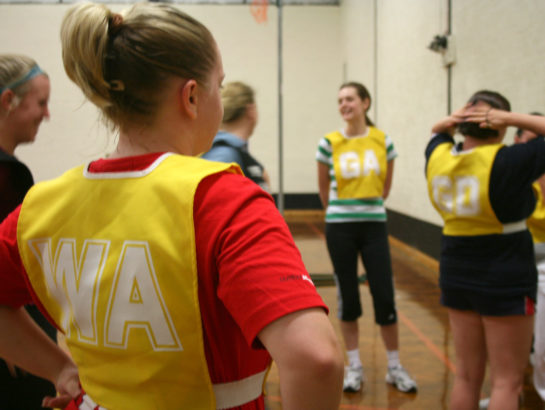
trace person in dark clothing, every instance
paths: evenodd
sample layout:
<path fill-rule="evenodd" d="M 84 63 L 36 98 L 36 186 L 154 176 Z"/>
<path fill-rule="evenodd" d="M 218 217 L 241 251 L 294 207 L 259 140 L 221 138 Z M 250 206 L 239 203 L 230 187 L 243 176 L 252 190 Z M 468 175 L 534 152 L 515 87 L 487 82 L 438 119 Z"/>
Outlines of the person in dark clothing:
<path fill-rule="evenodd" d="M 30 169 L 13 155 L 17 145 L 33 142 L 43 119 L 49 119 L 48 103 L 50 91 L 49 78 L 30 57 L 18 55 L 0 55 L 0 222 L 22 202 L 26 193 L 34 183 Z M 54 384 L 25 372 L 0 359 L 0 409 L 13 410 L 27 410 L 42 409 L 41 403 L 45 396 L 55 396 L 56 392 Z M 48 322 L 34 305 L 27 305 L 26 310 L 34 320 L 52 339 L 56 341 L 56 329 Z"/>
<path fill-rule="evenodd" d="M 258 120 L 257 108 L 255 102 L 255 92 L 251 87 L 241 82 L 229 82 L 223 88 L 221 93 L 224 113 L 220 130 L 214 138 L 212 148 L 202 158 L 222 162 L 236 162 L 241 168 L 244 175 L 262 187 L 265 191 L 270 192 L 270 183 L 268 175 L 264 168 L 248 151 L 248 140 L 252 135 Z"/>
<path fill-rule="evenodd" d="M 465 106 L 435 124 L 432 129 L 433 135 L 426 148 L 426 174 L 431 202 L 444 220 L 441 248 L 439 285 L 441 289 L 441 302 L 448 310 L 456 352 L 457 370 L 450 402 L 450 409 L 477 408 L 487 360 L 490 364 L 491 380 L 490 408 L 518 408 L 518 399 L 530 351 L 535 309 L 537 278 L 533 242 L 526 222 L 537 204 L 532 185 L 545 171 L 545 140 L 540 136 L 525 144 L 505 146 L 502 142 L 508 126 L 520 127 L 542 135 L 545 131 L 545 118 L 510 112 L 510 104 L 500 93 L 484 90 L 474 94 Z M 465 138 L 458 144 L 453 140 L 456 129 Z"/>

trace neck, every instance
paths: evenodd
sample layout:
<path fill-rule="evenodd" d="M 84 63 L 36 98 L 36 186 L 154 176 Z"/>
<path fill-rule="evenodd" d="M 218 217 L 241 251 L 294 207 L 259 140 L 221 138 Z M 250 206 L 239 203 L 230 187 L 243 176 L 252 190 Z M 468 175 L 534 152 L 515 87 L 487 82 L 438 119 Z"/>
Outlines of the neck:
<path fill-rule="evenodd" d="M 246 141 L 248 141 L 253 132 L 254 127 L 249 121 L 245 121 L 242 117 L 241 119 L 234 122 L 228 123 L 221 123 L 221 130 L 232 134 Z"/>
<path fill-rule="evenodd" d="M 477 139 L 470 136 L 465 136 L 463 143 L 463 149 L 466 150 L 472 149 L 480 146 L 487 145 L 495 144 L 501 142 L 501 138 L 489 138 L 485 140 L 481 139 Z"/>
<path fill-rule="evenodd" d="M 5 144 L 2 142 L 0 142 L 0 150 L 12 156 L 14 156 L 14 152 L 16 147 L 15 145 L 9 145 Z"/>
<path fill-rule="evenodd" d="M 0 126 L 0 149 L 6 153 L 13 156 L 17 145 L 13 138 L 10 138 L 10 133 L 8 132 Z"/>
<path fill-rule="evenodd" d="M 140 132 L 140 133 L 120 131 L 118 144 L 115 150 L 110 156 L 110 158 L 117 158 L 141 155 L 156 152 L 172 152 L 184 155 L 194 155 L 193 150 L 188 144 L 183 144 L 184 141 L 175 141 L 171 139 L 165 139 L 164 135 L 153 133 Z"/>
<path fill-rule="evenodd" d="M 172 87 L 167 94 L 164 102 L 159 106 L 155 115 L 151 118 L 132 118 L 119 125 L 119 136 L 116 150 L 111 154 L 111 158 L 125 157 L 157 152 L 172 152 L 178 154 L 190 156 L 196 155 L 207 149 L 194 119 L 181 110 L 176 98 L 176 87 Z"/>
<path fill-rule="evenodd" d="M 348 122 L 346 127 L 345 130 L 346 135 L 351 136 L 363 135 L 366 133 L 367 129 L 367 124 L 365 118 L 360 118 L 360 119 Z"/>
<path fill-rule="evenodd" d="M 116 158 L 140 155 L 156 152 L 172 152 L 184 155 L 196 155 L 192 142 L 191 131 L 173 122 L 165 121 L 156 121 L 152 124 L 148 125 L 132 125 L 129 127 L 122 127 L 119 132 L 118 144 L 115 150 L 110 157 Z"/>

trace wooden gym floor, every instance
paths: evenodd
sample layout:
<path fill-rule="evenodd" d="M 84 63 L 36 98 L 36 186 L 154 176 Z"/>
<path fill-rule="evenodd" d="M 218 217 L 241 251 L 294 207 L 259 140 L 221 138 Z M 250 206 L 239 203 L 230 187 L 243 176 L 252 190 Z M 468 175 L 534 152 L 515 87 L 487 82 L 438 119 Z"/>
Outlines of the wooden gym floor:
<path fill-rule="evenodd" d="M 366 283 L 360 285 L 364 316 L 359 320 L 360 336 L 360 349 L 366 380 L 362 391 L 358 393 L 344 393 L 340 409 L 417 409 L 421 410 L 436 409 L 447 409 L 456 367 L 454 348 L 446 311 L 439 303 L 438 276 L 438 265 L 437 261 L 390 237 L 399 324 L 401 362 L 418 383 L 418 393 L 408 394 L 399 392 L 384 381 L 386 373 L 386 355 L 378 328 L 374 323 L 371 297 Z M 331 280 L 332 267 L 328 256 L 323 234 L 324 228 L 321 215 L 286 212 L 285 216 L 296 243 L 300 250 L 307 269 L 311 274 L 319 292 L 330 309 L 330 318 L 341 339 L 337 318 L 336 289 Z M 532 367 L 528 365 L 525 376 L 523 400 L 520 409 L 544 409 L 543 403 L 533 388 L 531 376 Z M 273 366 L 269 375 L 267 385 L 267 409 L 272 410 L 282 409 L 279 389 L 277 369 Z M 488 375 L 483 387 L 483 398 L 489 393 Z"/>

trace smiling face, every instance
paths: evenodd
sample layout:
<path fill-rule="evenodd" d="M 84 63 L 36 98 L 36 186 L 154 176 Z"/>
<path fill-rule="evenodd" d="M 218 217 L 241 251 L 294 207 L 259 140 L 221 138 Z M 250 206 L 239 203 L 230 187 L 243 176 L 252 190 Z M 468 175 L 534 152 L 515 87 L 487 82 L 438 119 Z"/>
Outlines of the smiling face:
<path fill-rule="evenodd" d="M 7 119 L 15 146 L 19 144 L 30 143 L 34 141 L 40 125 L 44 118 L 48 120 L 49 116 L 48 106 L 50 91 L 50 82 L 47 76 L 43 75 L 39 75 L 28 82 L 28 91 L 21 97 L 19 102 L 15 106 L 9 113 Z"/>
<path fill-rule="evenodd" d="M 339 112 L 344 121 L 349 122 L 365 120 L 365 114 L 369 107 L 370 103 L 369 99 L 363 100 L 360 98 L 355 88 L 350 86 L 342 87 L 338 94 L 338 106 Z"/>

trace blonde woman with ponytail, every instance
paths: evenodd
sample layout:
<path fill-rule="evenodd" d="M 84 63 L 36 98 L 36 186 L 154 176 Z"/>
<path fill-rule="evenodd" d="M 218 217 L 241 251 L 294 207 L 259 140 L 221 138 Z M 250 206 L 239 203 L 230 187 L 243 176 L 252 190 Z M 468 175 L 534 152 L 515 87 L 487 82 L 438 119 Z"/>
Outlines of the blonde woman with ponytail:
<path fill-rule="evenodd" d="M 53 357 L 48 376 L 54 379 L 69 366 L 53 347 L 33 341 L 30 330 L 19 320 L 17 307 L 25 295 L 32 294 L 48 317 L 64 332 L 72 358 L 78 367 L 83 392 L 70 408 L 89 409 L 264 409 L 263 385 L 272 357 L 279 370 L 283 409 L 338 409 L 342 379 L 342 355 L 325 306 L 312 283 L 287 228 L 269 195 L 242 175 L 238 167 L 195 157 L 209 149 L 223 115 L 220 88 L 224 76 L 221 55 L 208 28 L 173 6 L 159 3 L 139 3 L 116 15 L 104 5 L 85 3 L 71 7 L 62 22 L 61 35 L 65 71 L 89 100 L 98 107 L 107 123 L 119 132 L 117 148 L 108 156 L 71 170 L 55 180 L 35 185 L 19 208 L 0 227 L 0 280 L 5 291 L 0 292 L 0 305 L 6 304 L 5 292 L 22 295 L 10 301 L 11 307 L 0 307 L 0 325 L 8 323 L 26 344 L 16 345 L 11 335 L 0 335 L 0 356 L 7 356 L 30 371 L 40 370 L 41 357 Z M 63 385 L 79 381 L 74 373 Z M 33 352 L 33 361 L 24 355 Z"/>
<path fill-rule="evenodd" d="M 262 187 L 265 191 L 270 192 L 270 184 L 269 177 L 263 166 L 248 152 L 248 142 L 254 131 L 258 118 L 258 113 L 255 101 L 255 91 L 248 85 L 241 82 L 231 82 L 224 85 L 221 92 L 224 111 L 223 120 L 218 133 L 215 137 L 211 149 L 202 157 L 210 160 L 230 163 L 233 162 L 239 165 L 244 175 Z"/>

